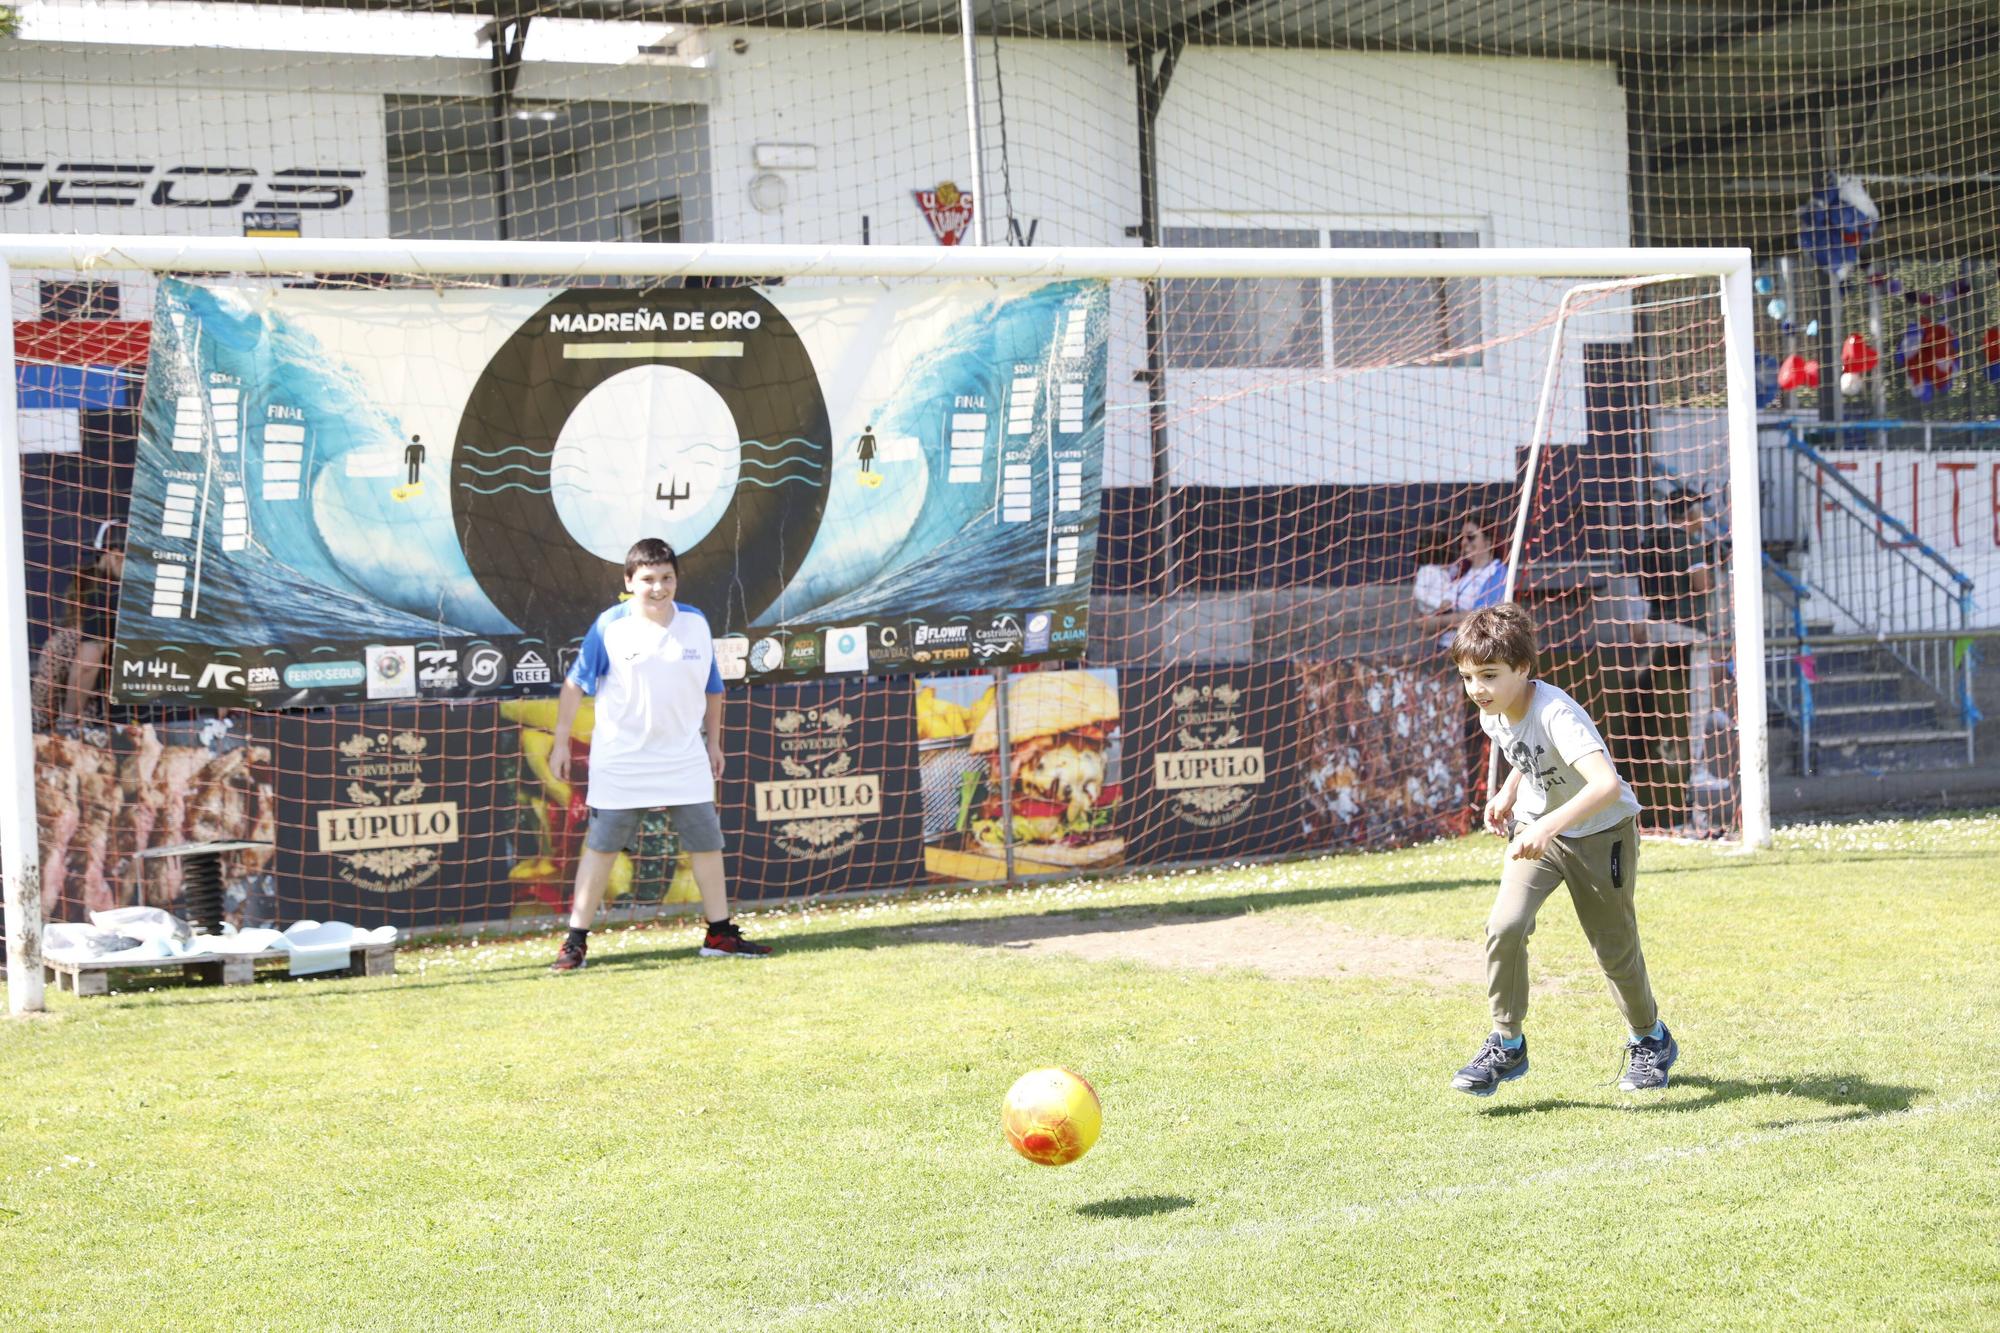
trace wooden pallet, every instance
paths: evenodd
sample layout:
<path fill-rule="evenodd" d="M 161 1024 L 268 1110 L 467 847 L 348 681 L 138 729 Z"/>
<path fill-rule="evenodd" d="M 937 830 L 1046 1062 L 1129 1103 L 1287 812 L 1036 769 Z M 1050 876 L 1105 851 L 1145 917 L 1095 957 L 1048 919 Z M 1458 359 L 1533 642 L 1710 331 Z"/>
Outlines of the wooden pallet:
<path fill-rule="evenodd" d="M 273 949 L 251 954 L 212 954 L 138 960 L 61 962 L 44 959 L 45 969 L 58 990 L 67 990 L 79 996 L 107 994 L 111 973 L 128 971 L 178 969 L 184 976 L 211 984 L 238 985 L 253 981 L 258 964 L 290 959 L 289 951 Z M 309 974 L 313 976 L 365 976 L 392 975 L 396 971 L 394 943 L 368 943 L 352 947 L 348 967 Z"/>

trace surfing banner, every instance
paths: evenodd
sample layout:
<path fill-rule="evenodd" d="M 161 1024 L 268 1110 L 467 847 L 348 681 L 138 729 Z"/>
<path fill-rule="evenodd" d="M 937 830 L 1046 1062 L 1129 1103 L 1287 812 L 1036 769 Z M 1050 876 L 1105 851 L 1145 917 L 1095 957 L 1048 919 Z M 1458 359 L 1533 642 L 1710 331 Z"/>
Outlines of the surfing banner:
<path fill-rule="evenodd" d="M 166 279 L 158 287 L 112 677 L 119 700 L 281 707 L 380 699 L 551 693 L 592 619 L 624 592 L 623 553 L 640 537 L 664 538 L 680 555 L 680 599 L 706 614 L 726 679 L 763 681 L 1073 659 L 1082 655 L 1098 522 L 1105 393 L 1107 287 L 1097 282 L 904 284 L 897 287 L 377 291 L 215 286 Z"/>

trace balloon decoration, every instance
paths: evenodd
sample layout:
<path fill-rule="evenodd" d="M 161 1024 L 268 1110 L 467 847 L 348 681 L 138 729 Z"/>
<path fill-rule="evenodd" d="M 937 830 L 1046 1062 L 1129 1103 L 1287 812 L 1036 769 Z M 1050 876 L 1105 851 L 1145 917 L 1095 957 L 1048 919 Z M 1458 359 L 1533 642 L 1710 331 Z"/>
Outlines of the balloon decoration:
<path fill-rule="evenodd" d="M 1844 395 L 1852 396 L 1860 391 L 1868 374 L 1876 368 L 1880 360 L 1879 354 L 1860 333 L 1849 334 L 1842 344 L 1840 360 L 1841 369 L 1840 388 Z"/>
<path fill-rule="evenodd" d="M 1860 250 L 1873 235 L 1881 215 L 1859 178 L 1841 177 L 1811 195 L 1799 210 L 1799 244 L 1802 251 L 1821 267 L 1832 271 L 1837 279 L 1842 278 L 1858 263 Z"/>
<path fill-rule="evenodd" d="M 1986 378 L 1991 382 L 2000 383 L 2000 327 L 1990 327 L 1985 332 L 1983 339 Z"/>
<path fill-rule="evenodd" d="M 1958 342 L 1949 324 L 1922 314 L 1904 333 L 1896 358 L 1907 378 L 1913 395 L 1919 402 L 1929 402 L 1939 393 L 1948 391 L 1958 363 Z"/>
<path fill-rule="evenodd" d="M 1804 358 L 1795 353 L 1787 356 L 1780 362 L 1777 374 L 1777 384 L 1782 391 L 1790 392 L 1803 387 L 1816 388 L 1820 385 L 1821 369 L 1818 361 Z"/>

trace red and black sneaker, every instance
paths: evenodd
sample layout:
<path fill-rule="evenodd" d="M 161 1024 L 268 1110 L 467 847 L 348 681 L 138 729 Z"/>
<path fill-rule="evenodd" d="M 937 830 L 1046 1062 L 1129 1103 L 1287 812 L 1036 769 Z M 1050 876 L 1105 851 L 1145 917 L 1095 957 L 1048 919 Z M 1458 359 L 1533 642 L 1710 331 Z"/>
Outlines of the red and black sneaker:
<path fill-rule="evenodd" d="M 582 941 L 570 942 L 566 941 L 561 947 L 556 959 L 550 966 L 550 972 L 563 973 L 580 970 L 586 966 L 587 944 Z"/>
<path fill-rule="evenodd" d="M 740 930 L 731 920 L 718 923 L 710 923 L 699 953 L 700 957 L 723 957 L 756 958 L 767 956 L 773 951 L 770 946 L 745 939 Z"/>

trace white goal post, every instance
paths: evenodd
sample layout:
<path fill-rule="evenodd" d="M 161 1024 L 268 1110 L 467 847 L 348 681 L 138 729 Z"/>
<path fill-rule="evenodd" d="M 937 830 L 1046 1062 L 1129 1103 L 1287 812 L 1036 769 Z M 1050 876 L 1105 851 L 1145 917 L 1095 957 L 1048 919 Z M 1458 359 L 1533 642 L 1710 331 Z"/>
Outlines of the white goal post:
<path fill-rule="evenodd" d="M 1175 248 L 797 245 L 190 239 L 104 235 L 44 236 L 0 235 L 0 292 L 11 293 L 14 270 L 86 275 L 120 270 L 183 274 L 280 275 L 307 272 L 438 276 L 526 274 L 549 280 L 625 277 L 1072 279 L 1134 280 L 1411 278 L 1690 279 L 1716 283 L 1724 348 L 1735 684 L 1742 845 L 1756 848 L 1770 841 L 1761 552 L 1756 449 L 1751 253 L 1743 248 L 1187 249 Z M 0 752 L 4 750 L 9 790 L 0 807 L 10 1010 L 18 1014 L 43 1008 L 42 922 L 23 517 L 22 451 L 17 410 L 15 342 L 11 303 L 0 336 L 0 552 L 4 552 L 6 585 L 0 603 L 0 652 L 6 653 L 5 700 L 0 702 Z"/>

